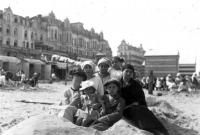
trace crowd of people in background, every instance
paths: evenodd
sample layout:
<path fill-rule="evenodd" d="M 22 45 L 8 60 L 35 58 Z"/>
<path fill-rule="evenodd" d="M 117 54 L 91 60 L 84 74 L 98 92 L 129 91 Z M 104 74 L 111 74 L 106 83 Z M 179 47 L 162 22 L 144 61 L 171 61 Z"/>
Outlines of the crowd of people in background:
<path fill-rule="evenodd" d="M 151 93 L 152 95 L 153 90 L 164 91 L 182 92 L 183 91 L 187 92 L 191 92 L 196 90 L 200 88 L 200 75 L 197 75 L 197 73 L 193 73 L 193 75 L 192 76 L 186 75 L 180 74 L 182 73 L 177 73 L 176 76 L 171 76 L 173 75 L 169 74 L 165 77 L 157 77 L 153 75 L 153 71 L 150 71 L 149 76 L 146 77 L 142 77 L 141 81 L 144 89 L 145 88 L 148 89 L 150 95 Z"/>
<path fill-rule="evenodd" d="M 30 87 L 28 86 L 33 87 L 34 87 L 38 84 L 39 76 L 40 78 L 40 73 L 34 72 L 32 76 L 30 78 L 26 76 L 23 70 L 18 70 L 14 75 L 13 73 L 9 71 L 5 71 L 1 66 L 0 69 L 0 87 L 14 86 L 15 87 L 22 87 L 24 89 Z"/>

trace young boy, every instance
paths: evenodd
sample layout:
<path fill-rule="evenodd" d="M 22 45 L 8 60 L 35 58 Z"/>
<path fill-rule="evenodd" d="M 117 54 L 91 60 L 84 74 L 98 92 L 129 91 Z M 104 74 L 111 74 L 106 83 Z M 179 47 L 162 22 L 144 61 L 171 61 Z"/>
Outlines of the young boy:
<path fill-rule="evenodd" d="M 105 105 L 105 112 L 104 109 L 101 113 L 101 117 L 98 120 L 93 123 L 92 127 L 98 130 L 102 131 L 106 130 L 119 120 L 122 118 L 124 106 L 125 106 L 125 101 L 119 95 L 119 93 L 121 86 L 120 82 L 116 79 L 110 79 L 104 84 L 106 91 L 109 93 L 105 95 L 103 100 Z"/>
<path fill-rule="evenodd" d="M 76 115 L 77 119 L 75 123 L 80 126 L 84 126 L 86 127 L 93 122 L 99 118 L 100 114 L 100 108 L 102 107 L 102 103 L 100 97 L 100 95 L 96 94 L 96 90 L 95 85 L 93 81 L 88 80 L 83 82 L 82 83 L 82 87 L 80 89 L 82 95 L 81 96 L 81 108 L 77 110 Z"/>
<path fill-rule="evenodd" d="M 84 71 L 79 67 L 75 67 L 69 72 L 70 76 L 71 74 L 73 78 L 72 79 L 72 84 L 71 88 L 65 91 L 64 94 L 64 103 L 62 102 L 58 105 L 66 105 L 70 104 L 70 105 L 78 107 L 79 103 L 78 99 L 79 100 L 80 93 L 79 93 L 80 91 L 79 90 L 81 86 L 80 87 L 81 82 L 86 80 L 86 75 Z"/>

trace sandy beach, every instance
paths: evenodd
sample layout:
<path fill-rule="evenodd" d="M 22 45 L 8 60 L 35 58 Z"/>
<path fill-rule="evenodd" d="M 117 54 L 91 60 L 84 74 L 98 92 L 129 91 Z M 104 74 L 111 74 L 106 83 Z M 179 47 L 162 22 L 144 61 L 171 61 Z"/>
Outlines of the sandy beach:
<path fill-rule="evenodd" d="M 64 82 L 58 82 L 60 83 L 46 84 L 39 84 L 39 88 L 35 89 L 28 90 L 24 90 L 13 88 L 0 88 L 0 103 L 1 101 L 0 110 L 0 135 L 4 131 L 8 129 L 27 118 L 40 114 L 44 113 L 48 113 L 51 106 L 52 105 L 44 104 L 43 103 L 55 104 L 54 105 L 58 104 L 60 100 L 63 96 L 63 92 L 70 87 L 70 82 L 68 82 L 68 85 L 64 85 Z M 162 96 L 149 96 L 147 93 L 146 96 L 151 98 L 157 101 L 164 101 L 165 104 L 160 104 L 160 109 L 158 106 L 157 108 L 151 107 L 149 108 L 158 116 L 159 116 L 162 121 L 166 122 L 166 127 L 172 132 L 173 129 L 176 134 L 185 135 L 199 135 L 200 133 L 200 92 L 186 93 L 180 93 L 164 92 Z M 30 103 L 18 102 L 21 101 L 33 101 L 34 103 Z M 41 102 L 42 104 L 35 103 L 37 102 Z M 169 103 L 170 104 L 166 104 L 165 101 Z"/>

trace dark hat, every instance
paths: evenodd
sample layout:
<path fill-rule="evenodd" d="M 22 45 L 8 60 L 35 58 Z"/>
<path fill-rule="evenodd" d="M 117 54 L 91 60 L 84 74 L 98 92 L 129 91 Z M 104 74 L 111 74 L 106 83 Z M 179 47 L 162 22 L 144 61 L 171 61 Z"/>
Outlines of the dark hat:
<path fill-rule="evenodd" d="M 71 76 L 76 75 L 77 75 L 83 78 L 83 80 L 84 82 L 87 78 L 86 73 L 80 68 L 82 67 L 74 67 L 71 71 L 70 69 L 69 75 L 73 75 Z"/>
<path fill-rule="evenodd" d="M 112 60 L 112 62 L 115 61 L 124 62 L 124 59 L 118 56 L 114 56 Z"/>
<path fill-rule="evenodd" d="M 129 64 L 125 64 L 122 68 L 122 71 L 126 69 L 129 69 L 133 71 L 134 72 L 135 71 L 133 65 Z"/>
<path fill-rule="evenodd" d="M 116 84 L 119 88 L 121 88 L 121 84 L 120 81 L 116 80 L 118 79 L 112 78 L 108 80 L 104 83 L 105 88 L 106 87 L 110 84 L 112 83 Z"/>

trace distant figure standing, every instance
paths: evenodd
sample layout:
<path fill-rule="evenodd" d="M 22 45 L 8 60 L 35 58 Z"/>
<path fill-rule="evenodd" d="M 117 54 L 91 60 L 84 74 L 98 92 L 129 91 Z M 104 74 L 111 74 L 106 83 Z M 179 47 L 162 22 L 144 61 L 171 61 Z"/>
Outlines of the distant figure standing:
<path fill-rule="evenodd" d="M 152 69 L 149 74 L 148 87 L 148 94 L 151 94 L 152 96 L 153 92 L 155 85 L 155 81 L 153 71 Z"/>

